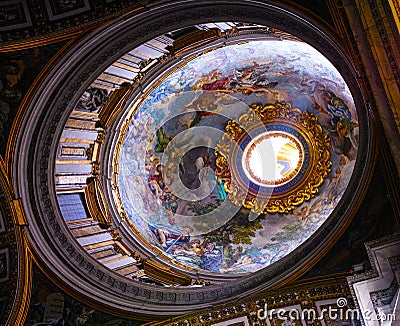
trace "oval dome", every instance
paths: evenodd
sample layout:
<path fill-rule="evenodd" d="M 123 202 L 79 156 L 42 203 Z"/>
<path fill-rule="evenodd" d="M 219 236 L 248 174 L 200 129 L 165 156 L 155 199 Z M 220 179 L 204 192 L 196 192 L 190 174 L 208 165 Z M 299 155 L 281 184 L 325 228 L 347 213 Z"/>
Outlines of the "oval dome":
<path fill-rule="evenodd" d="M 322 54 L 306 43 L 291 39 L 270 39 L 249 41 L 210 50 L 189 60 L 155 79 L 151 90 L 132 106 L 126 133 L 122 134 L 123 144 L 115 151 L 119 165 L 117 195 L 135 231 L 140 233 L 150 250 L 158 249 L 162 258 L 183 267 L 216 273 L 231 274 L 255 272 L 278 261 L 301 245 L 328 219 L 342 197 L 352 175 L 358 147 L 358 120 L 353 98 L 344 80 L 337 70 Z M 225 160 L 229 156 L 226 168 L 230 178 L 223 178 L 218 158 Z M 226 137 L 232 140 L 232 148 L 221 150 L 227 144 Z M 258 156 L 252 151 L 256 145 L 261 149 Z M 243 134 L 235 138 L 238 131 L 234 128 L 243 128 Z M 268 161 L 263 156 L 275 158 Z M 267 208 L 254 208 L 263 205 Z"/>

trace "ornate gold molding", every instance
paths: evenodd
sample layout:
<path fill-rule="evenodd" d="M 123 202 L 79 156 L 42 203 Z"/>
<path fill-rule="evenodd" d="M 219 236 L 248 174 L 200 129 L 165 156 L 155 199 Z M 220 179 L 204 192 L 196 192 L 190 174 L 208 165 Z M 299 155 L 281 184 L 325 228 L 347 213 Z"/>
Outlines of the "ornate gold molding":
<path fill-rule="evenodd" d="M 143 268 L 147 276 L 152 278 L 165 284 L 172 285 L 176 285 L 187 286 L 191 284 L 191 277 L 175 270 L 170 267 L 167 267 L 161 264 L 148 259 L 143 259 Z"/>
<path fill-rule="evenodd" d="M 100 182 L 97 177 L 88 178 L 88 184 L 85 190 L 85 197 L 88 209 L 90 215 L 94 220 L 99 222 L 100 226 L 103 228 L 107 228 L 111 226 L 111 219 L 107 202 L 104 193 L 103 189 Z"/>
<path fill-rule="evenodd" d="M 28 312 L 30 304 L 31 296 L 33 273 L 32 258 L 32 254 L 29 248 L 29 240 L 26 231 L 18 228 L 17 233 L 19 239 L 21 244 L 22 244 L 21 253 L 23 253 L 20 258 L 20 275 L 21 275 L 18 281 L 18 289 L 17 300 L 10 318 L 10 325 L 24 325 Z"/>
<path fill-rule="evenodd" d="M 13 199 L 10 203 L 12 210 L 16 219 L 15 218 L 16 225 L 20 226 L 24 226 L 28 225 L 28 223 L 26 215 L 22 205 L 22 201 L 19 197 L 19 199 Z"/>
<path fill-rule="evenodd" d="M 100 173 L 100 163 L 96 161 L 91 162 L 92 166 L 91 172 L 94 176 L 98 176 Z"/>
<path fill-rule="evenodd" d="M 400 32 L 400 4 L 398 0 L 389 0 L 390 7 L 392 11 L 395 22 L 399 32 Z"/>
<path fill-rule="evenodd" d="M 222 34 L 221 29 L 213 28 L 209 30 L 199 30 L 183 36 L 175 40 L 171 48 L 171 54 L 178 56 L 184 54 L 196 49 L 200 46 L 208 44 L 221 38 Z"/>
<path fill-rule="evenodd" d="M 29 240 L 25 230 L 22 228 L 28 224 L 27 222 L 26 215 L 20 199 L 15 199 L 15 192 L 7 176 L 5 163 L 0 155 L 0 189 L 3 193 L 7 202 L 5 205 L 9 205 L 11 214 L 15 227 L 14 232 L 18 250 L 18 270 L 11 270 L 11 274 L 17 273 L 16 288 L 12 310 L 9 316 L 8 323 L 10 325 L 23 325 L 25 321 L 28 312 L 31 295 L 32 277 L 32 256 L 29 247 Z M 5 239 L 0 236 L 2 242 Z"/>
<path fill-rule="evenodd" d="M 331 146 L 328 134 L 324 132 L 316 117 L 307 111 L 302 111 L 297 108 L 292 108 L 289 103 L 283 102 L 264 106 L 254 103 L 247 112 L 239 117 L 237 121 L 233 120 L 228 121 L 224 134 L 215 149 L 216 159 L 216 177 L 223 182 L 229 199 L 237 206 L 243 206 L 258 214 L 277 213 L 288 213 L 298 206 L 314 197 L 318 192 L 318 188 L 329 174 L 332 164 L 329 150 Z M 238 151 L 238 145 L 250 131 L 267 127 L 272 124 L 286 126 L 298 132 L 304 139 L 308 146 L 309 161 L 302 177 L 298 182 L 284 191 L 277 194 L 265 196 L 250 191 L 248 184 L 244 182 L 239 175 L 238 168 L 236 163 Z"/>
<path fill-rule="evenodd" d="M 135 83 L 129 84 L 131 83 L 123 83 L 120 88 L 113 91 L 110 95 L 106 103 L 99 111 L 99 116 L 100 124 L 104 129 L 108 129 L 110 126 L 124 109 L 136 85 Z"/>
<path fill-rule="evenodd" d="M 117 230 L 115 229 L 111 230 L 110 229 L 110 234 L 112 237 L 114 241 L 121 241 L 122 239 Z"/>
<path fill-rule="evenodd" d="M 354 308 L 354 304 L 349 287 L 346 280 L 345 275 L 330 275 L 316 280 L 306 280 L 301 283 L 293 284 L 289 286 L 271 291 L 265 291 L 261 293 L 237 300 L 234 302 L 228 300 L 223 304 L 217 305 L 210 308 L 176 317 L 163 321 L 155 321 L 144 324 L 147 326 L 172 326 L 189 324 L 195 326 L 203 326 L 223 323 L 227 325 L 244 325 L 244 319 L 251 325 L 275 325 L 276 319 L 276 312 L 280 309 L 284 312 L 295 307 L 299 312 L 305 310 L 314 310 L 318 313 L 318 306 L 327 305 L 338 308 L 335 304 L 339 298 L 345 299 L 350 309 Z M 313 325 L 323 325 L 320 320 L 316 319 Z M 326 324 L 327 321 L 326 315 L 320 314 Z M 301 320 L 296 319 L 296 325 L 301 324 Z M 264 311 L 267 313 L 266 318 L 262 316 Z M 304 316 L 309 316 L 307 312 Z M 269 318 L 269 323 L 265 319 Z"/>

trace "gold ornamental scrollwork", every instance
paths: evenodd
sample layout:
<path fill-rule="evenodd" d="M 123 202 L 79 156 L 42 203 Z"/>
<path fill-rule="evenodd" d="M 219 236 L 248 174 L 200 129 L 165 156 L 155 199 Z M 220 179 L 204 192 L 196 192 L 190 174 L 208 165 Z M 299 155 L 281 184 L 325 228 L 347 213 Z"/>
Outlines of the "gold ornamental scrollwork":
<path fill-rule="evenodd" d="M 251 105 L 248 111 L 240 116 L 237 120 L 229 120 L 225 128 L 225 132 L 215 147 L 216 167 L 215 173 L 218 180 L 223 183 L 225 190 L 230 201 L 238 206 L 242 206 L 258 214 L 289 213 L 298 206 L 314 197 L 318 193 L 318 189 L 327 177 L 331 169 L 330 152 L 331 145 L 329 135 L 325 133 L 316 116 L 309 112 L 294 108 L 289 103 L 283 102 L 263 106 L 258 104 Z M 266 128 L 271 125 L 277 125 L 286 126 L 296 131 L 305 141 L 307 145 L 307 154 L 309 159 L 297 181 L 281 191 L 265 196 L 249 191 L 248 183 L 243 182 L 239 176 L 236 158 L 238 144 L 247 136 L 249 131 L 259 128 Z"/>

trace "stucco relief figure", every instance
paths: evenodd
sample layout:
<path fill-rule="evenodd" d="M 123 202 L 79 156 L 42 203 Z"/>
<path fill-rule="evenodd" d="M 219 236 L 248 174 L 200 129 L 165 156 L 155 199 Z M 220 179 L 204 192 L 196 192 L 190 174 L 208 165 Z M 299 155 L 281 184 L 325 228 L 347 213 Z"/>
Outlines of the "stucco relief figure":
<path fill-rule="evenodd" d="M 92 87 L 92 88 L 87 89 L 82 95 L 77 105 L 78 108 L 90 111 L 90 112 L 94 112 L 99 110 L 106 102 L 108 97 L 108 94 L 106 90 Z"/>

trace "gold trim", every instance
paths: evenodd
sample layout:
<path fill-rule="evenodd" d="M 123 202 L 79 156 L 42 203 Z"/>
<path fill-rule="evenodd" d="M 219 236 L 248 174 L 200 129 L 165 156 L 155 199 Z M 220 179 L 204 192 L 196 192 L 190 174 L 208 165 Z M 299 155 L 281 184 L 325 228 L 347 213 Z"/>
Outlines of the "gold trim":
<path fill-rule="evenodd" d="M 288 213 L 298 206 L 314 197 L 318 193 L 318 189 L 329 174 L 332 164 L 330 160 L 330 139 L 327 133 L 323 133 L 323 129 L 319 123 L 317 117 L 307 111 L 302 111 L 297 108 L 293 108 L 289 103 L 278 102 L 273 105 L 266 105 L 254 104 L 250 106 L 249 110 L 238 118 L 238 123 L 234 120 L 229 120 L 225 128 L 226 132 L 216 146 L 215 151 L 217 167 L 215 173 L 218 179 L 224 183 L 224 187 L 231 202 L 238 206 L 243 206 L 258 214 Z M 236 156 L 238 149 L 237 143 L 251 131 L 270 124 L 278 124 L 291 127 L 302 135 L 308 144 L 310 159 L 308 167 L 304 175 L 296 185 L 282 193 L 269 196 L 254 194 L 249 190 L 248 186 L 241 178 L 236 166 Z"/>
<path fill-rule="evenodd" d="M 100 173 L 100 163 L 96 161 L 93 161 L 91 162 L 92 166 L 91 173 L 95 176 L 99 175 Z"/>
<path fill-rule="evenodd" d="M 32 277 L 32 260 L 29 248 L 29 241 L 26 232 L 23 227 L 27 225 L 26 215 L 22 205 L 21 199 L 15 199 L 15 193 L 8 177 L 7 176 L 5 163 L 2 157 L 0 155 L 0 186 L 4 192 L 7 202 L 10 206 L 12 216 L 15 227 L 15 240 L 17 244 L 18 252 L 19 265 L 17 285 L 13 307 L 10 315 L 8 321 L 10 325 L 23 325 L 29 309 L 31 295 Z"/>
<path fill-rule="evenodd" d="M 22 200 L 20 199 L 15 199 L 10 202 L 10 205 L 16 219 L 15 221 L 16 225 L 20 226 L 20 227 L 28 225 L 28 223 L 26 215 L 22 205 Z"/>
<path fill-rule="evenodd" d="M 119 243 L 115 242 L 113 246 L 113 248 L 115 251 L 115 252 L 119 253 L 124 256 L 128 255 L 129 253 L 130 255 L 130 252 L 124 248 L 121 247 L 121 243 Z"/>
<path fill-rule="evenodd" d="M 393 15 L 393 17 L 395 21 L 398 31 L 400 31 L 400 4 L 398 0 L 390 0 L 388 1 Z"/>
<path fill-rule="evenodd" d="M 70 221 L 68 221 L 65 223 L 69 226 L 80 225 L 84 223 L 93 222 L 92 218 L 86 218 L 82 219 Z"/>
<path fill-rule="evenodd" d="M 93 140 L 88 140 L 76 138 L 60 138 L 59 144 L 60 143 L 80 143 L 89 144 L 93 144 Z"/>
<path fill-rule="evenodd" d="M 123 83 L 120 88 L 113 91 L 110 95 L 107 102 L 99 111 L 98 117 L 101 125 L 104 129 L 108 129 L 110 126 L 125 108 L 125 104 L 126 105 L 135 88 L 136 84 L 135 83 L 129 84 L 131 83 Z"/>
<path fill-rule="evenodd" d="M 126 318 L 127 316 L 125 310 L 119 309 L 108 305 L 88 296 L 88 295 L 78 290 L 71 288 L 70 284 L 67 283 L 62 279 L 56 275 L 54 271 L 47 266 L 42 260 L 40 256 L 36 253 L 32 245 L 29 242 L 30 249 L 29 251 L 31 254 L 33 261 L 36 265 L 50 281 L 56 285 L 65 294 L 77 300 L 81 303 L 88 306 L 110 315 L 122 318 Z M 129 318 L 135 318 L 146 321 L 154 320 L 154 315 L 143 314 L 134 312 Z M 23 321 L 21 324 L 14 324 L 17 325 L 24 325 Z M 33 283 L 30 281 L 30 285 Z M 29 309 L 29 303 L 28 306 Z"/>
<path fill-rule="evenodd" d="M 94 21 L 81 25 L 69 28 L 61 32 L 50 32 L 43 36 L 28 38 L 27 42 L 19 40 L 11 42 L 6 45 L 0 46 L 0 52 L 13 52 L 50 44 L 70 39 L 75 39 L 75 40 L 86 37 L 87 35 L 100 28 L 117 20 L 121 19 L 121 16 L 130 17 L 137 15 L 147 10 L 145 6 L 132 5 L 124 9 Z M 150 0 L 149 3 L 155 2 L 158 0 Z M 26 29 L 32 29 L 35 27 L 33 26 Z"/>
<path fill-rule="evenodd" d="M 176 285 L 187 286 L 191 284 L 191 277 L 175 270 L 170 267 L 167 267 L 161 264 L 148 259 L 143 259 L 143 268 L 146 275 L 152 278 L 165 284 L 172 285 Z"/>
<path fill-rule="evenodd" d="M 333 302 L 339 298 L 349 298 L 349 304 L 352 305 L 351 293 L 344 274 L 334 275 L 329 275 L 317 281 L 313 280 L 309 282 L 294 284 L 275 290 L 270 290 L 240 298 L 234 301 L 228 299 L 224 302 L 218 304 L 211 307 L 174 317 L 164 321 L 157 320 L 144 324 L 146 326 L 174 326 L 188 323 L 194 326 L 205 326 L 223 323 L 227 325 L 240 325 L 234 322 L 241 317 L 247 317 L 247 320 L 250 325 L 268 325 L 266 319 L 258 318 L 258 313 L 260 310 L 267 314 L 266 307 L 271 312 L 275 309 L 274 317 L 279 308 L 289 309 L 295 305 L 301 310 L 310 309 L 317 311 L 317 303 L 330 298 Z M 270 321 L 270 325 L 275 322 L 266 316 Z M 301 322 L 298 318 L 296 321 Z"/>
<path fill-rule="evenodd" d="M 56 189 L 56 194 L 66 194 L 71 193 L 84 192 L 84 188 L 82 187 L 72 187 L 70 188 L 60 188 Z"/>
<path fill-rule="evenodd" d="M 222 37 L 222 33 L 220 29 L 217 28 L 213 28 L 209 30 L 198 30 L 192 33 L 183 36 L 174 41 L 171 50 L 171 54 L 175 56 L 179 56 L 194 50 L 199 46 L 203 46 L 219 39 Z"/>
<path fill-rule="evenodd" d="M 109 230 L 111 231 L 109 232 L 112 237 L 114 241 L 121 241 L 122 239 L 117 230 L 115 229 L 111 229 L 113 230 Z"/>
<path fill-rule="evenodd" d="M 13 42 L 7 45 L 0 46 L 0 52 L 13 52 L 20 51 L 46 45 L 68 40 L 80 35 L 84 34 L 88 31 L 92 29 L 91 27 L 86 30 L 78 30 L 71 32 L 63 32 L 55 35 L 49 36 L 44 36 L 36 38 L 30 39 L 27 41 L 21 41 L 21 40 Z"/>
<path fill-rule="evenodd" d="M 84 164 L 89 165 L 93 162 L 90 160 L 82 159 L 80 160 L 56 160 L 56 164 Z"/>
<path fill-rule="evenodd" d="M 88 209 L 90 215 L 95 221 L 99 222 L 100 227 L 107 228 L 111 226 L 111 219 L 108 206 L 102 185 L 97 177 L 88 178 L 88 184 L 85 190 L 85 197 Z"/>
<path fill-rule="evenodd" d="M 118 245 L 114 243 L 113 248 L 117 253 L 121 254 L 121 256 L 114 258 L 102 261 L 101 263 L 104 265 L 110 264 L 111 263 L 120 261 L 126 258 L 124 255 L 126 254 L 120 251 L 122 251 L 121 249 L 117 251 L 117 250 L 114 249 L 119 246 Z"/>
<path fill-rule="evenodd" d="M 100 144 L 103 144 L 105 139 L 106 133 L 106 131 L 102 130 L 100 132 L 99 130 L 96 140 L 96 142 Z"/>
<path fill-rule="evenodd" d="M 98 119 L 98 113 L 96 112 L 91 112 L 83 111 L 75 109 L 73 109 L 73 111 L 71 113 L 70 118 L 81 118 L 94 119 L 94 120 Z M 87 120 L 87 121 L 94 122 L 96 121 L 91 120 Z"/>
<path fill-rule="evenodd" d="M 115 244 L 115 240 L 113 239 L 114 240 L 109 240 L 100 242 L 93 244 L 83 246 L 82 248 L 86 250 L 87 251 L 93 249 L 97 249 L 103 247 L 110 246 Z"/>
<path fill-rule="evenodd" d="M 22 245 L 22 254 L 20 259 L 21 263 L 21 277 L 19 278 L 18 285 L 19 293 L 17 297 L 20 301 L 15 302 L 13 312 L 10 319 L 9 318 L 10 325 L 24 325 L 29 309 L 30 305 L 32 286 L 33 273 L 32 258 L 32 254 L 29 248 L 29 239 L 27 234 L 25 230 L 19 229 L 15 232 L 17 233 L 17 238 Z"/>

